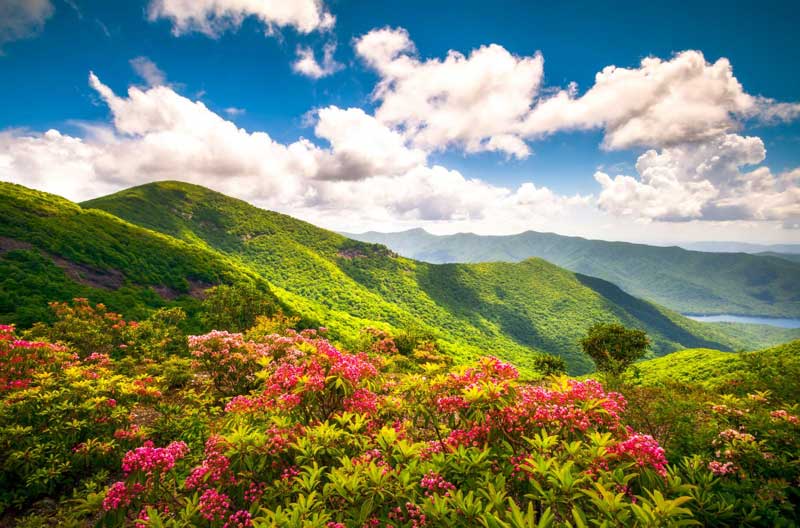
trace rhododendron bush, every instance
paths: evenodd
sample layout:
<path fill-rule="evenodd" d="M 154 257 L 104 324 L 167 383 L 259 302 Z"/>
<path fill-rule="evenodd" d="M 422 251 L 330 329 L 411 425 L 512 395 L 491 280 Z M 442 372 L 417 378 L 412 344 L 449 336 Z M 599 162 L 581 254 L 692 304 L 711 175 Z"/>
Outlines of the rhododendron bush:
<path fill-rule="evenodd" d="M 578 523 L 590 518 L 639 525 L 690 518 L 684 486 L 667 472 L 665 454 L 653 438 L 632 431 L 620 422 L 626 400 L 618 393 L 607 393 L 598 382 L 559 378 L 543 385 L 524 385 L 514 367 L 491 357 L 458 371 L 398 376 L 381 368 L 379 357 L 341 351 L 314 331 L 267 336 L 259 343 L 245 341 L 241 335 L 216 332 L 189 339 L 193 356 L 215 358 L 201 364 L 214 378 L 246 374 L 249 382 L 253 364 L 260 364 L 258 389 L 229 399 L 219 432 L 209 438 L 195 466 L 174 472 L 176 459 L 185 457 L 185 445 L 156 448 L 149 445 L 127 453 L 122 466 L 124 479 L 111 485 L 102 504 L 107 519 L 134 521 L 144 525 L 277 526 L 394 526 L 511 525 Z M 138 462 L 152 471 L 131 471 L 128 459 Z"/>
<path fill-rule="evenodd" d="M 60 310 L 65 319 L 20 337 L 13 327 L 0 327 L 0 508 L 21 526 L 74 525 L 135 526 L 415 528 L 445 526 L 523 527 L 546 526 L 658 526 L 711 525 L 790 526 L 796 522 L 800 420 L 796 402 L 780 400 L 768 392 L 694 395 L 695 431 L 660 428 L 658 410 L 675 402 L 656 392 L 634 391 L 623 383 L 613 392 L 596 380 L 554 376 L 539 380 L 524 380 L 513 365 L 489 356 L 469 365 L 451 366 L 427 341 L 399 348 L 388 331 L 368 329 L 362 344 L 349 351 L 328 340 L 325 329 L 296 331 L 260 318 L 256 330 L 238 334 L 222 330 L 186 337 L 186 347 L 175 346 L 174 332 L 128 332 L 132 325 L 115 316 L 95 317 L 80 301 L 75 310 Z M 110 319 L 125 332 L 110 352 L 99 339 L 76 339 L 72 330 L 83 324 L 94 330 L 106 328 Z M 66 326 L 71 329 L 59 344 L 36 340 Z M 41 506 L 44 496 L 60 499 L 58 506 Z M 171 347 L 173 357 L 162 357 L 158 343 Z M 144 320 L 137 327 L 165 328 Z"/>

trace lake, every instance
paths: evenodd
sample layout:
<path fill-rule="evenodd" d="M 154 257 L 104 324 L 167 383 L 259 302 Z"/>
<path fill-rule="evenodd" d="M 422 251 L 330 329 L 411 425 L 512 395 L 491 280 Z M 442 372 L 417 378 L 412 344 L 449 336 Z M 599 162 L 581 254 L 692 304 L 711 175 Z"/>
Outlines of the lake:
<path fill-rule="evenodd" d="M 687 318 L 702 322 L 725 322 L 768 325 L 786 328 L 800 328 L 800 319 L 794 318 L 779 318 L 765 317 L 730 315 L 725 314 L 721 315 L 694 315 L 684 314 Z"/>

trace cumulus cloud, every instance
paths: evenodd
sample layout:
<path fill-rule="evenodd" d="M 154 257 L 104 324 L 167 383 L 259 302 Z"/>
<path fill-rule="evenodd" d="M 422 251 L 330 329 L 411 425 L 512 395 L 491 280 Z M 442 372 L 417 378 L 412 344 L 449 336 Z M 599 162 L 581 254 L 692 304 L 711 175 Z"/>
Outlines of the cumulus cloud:
<path fill-rule="evenodd" d="M 42 30 L 48 18 L 52 16 L 54 9 L 50 0 L 5 0 L 0 3 L 0 55 L 2 55 L 2 47 L 5 43 L 35 36 Z"/>
<path fill-rule="evenodd" d="M 596 75 L 594 84 L 583 96 L 577 97 L 574 89 L 561 91 L 554 95 L 540 100 L 527 119 L 522 131 L 528 138 L 562 130 L 599 128 L 605 131 L 603 146 L 608 149 L 622 149 L 634 146 L 661 147 L 673 144 L 707 140 L 736 129 L 739 125 L 735 119 L 759 113 L 758 99 L 746 93 L 734 75 L 729 60 L 722 58 L 710 64 L 699 51 L 685 51 L 668 60 L 651 57 L 642 60 L 639 68 L 606 67 Z M 762 111 L 768 112 L 777 107 L 762 99 Z"/>
<path fill-rule="evenodd" d="M 77 201 L 148 181 L 176 179 L 204 185 L 259 205 L 293 214 L 332 227 L 345 229 L 410 222 L 454 222 L 483 227 L 491 231 L 519 229 L 541 219 L 563 214 L 570 208 L 587 202 L 585 197 L 563 197 L 529 182 L 513 189 L 466 177 L 457 171 L 428 163 L 425 152 L 410 145 L 404 137 L 360 109 L 330 106 L 316 111 L 314 132 L 323 147 L 303 138 L 288 144 L 277 142 L 264 132 L 250 132 L 239 128 L 198 101 L 192 101 L 164 85 L 147 88 L 131 87 L 125 97 L 116 94 L 92 72 L 88 81 L 111 110 L 112 124 L 92 127 L 84 137 L 69 136 L 53 129 L 42 134 L 10 130 L 0 135 L 0 179 L 59 193 Z"/>
<path fill-rule="evenodd" d="M 391 130 L 363 111 L 357 108 L 341 109 L 333 105 L 316 111 L 317 121 L 314 131 L 317 137 L 327 140 L 331 146 L 331 155 L 327 163 L 321 167 L 317 178 L 325 180 L 362 180 L 377 176 L 399 176 L 426 162 L 426 154 L 421 150 L 408 147 L 403 136 L 395 131 Z"/>
<path fill-rule="evenodd" d="M 166 75 L 153 61 L 148 58 L 143 56 L 139 56 L 130 60 L 131 66 L 138 75 L 150 86 L 157 86 L 166 84 Z"/>
<path fill-rule="evenodd" d="M 335 23 L 335 17 L 328 12 L 321 0 L 171 0 L 152 0 L 148 9 L 148 16 L 151 21 L 163 18 L 171 20 L 173 34 L 180 35 L 196 31 L 215 38 L 225 31 L 238 29 L 245 18 L 252 16 L 259 20 L 265 27 L 266 34 L 271 34 L 279 27 L 291 27 L 303 34 L 331 29 Z"/>
<path fill-rule="evenodd" d="M 479 47 L 466 55 L 451 50 L 444 59 L 420 59 L 408 32 L 403 29 L 382 28 L 371 31 L 355 41 L 355 52 L 380 78 L 372 96 L 379 104 L 375 114 L 381 122 L 398 128 L 419 147 L 428 150 L 458 147 L 468 152 L 493 151 L 520 158 L 530 155 L 529 142 L 559 131 L 599 129 L 604 132 L 603 148 L 610 150 L 634 148 L 662 148 L 684 143 L 705 142 L 738 131 L 749 118 L 766 123 L 794 120 L 800 115 L 800 103 L 786 103 L 747 93 L 734 75 L 730 62 L 723 57 L 710 64 L 700 51 L 683 51 L 668 60 L 648 56 L 633 68 L 609 66 L 596 74 L 594 84 L 581 95 L 574 82 L 560 90 L 542 89 L 543 57 L 538 53 L 528 57 L 516 57 L 497 44 Z"/>
<path fill-rule="evenodd" d="M 748 220 L 775 220 L 793 224 L 800 219 L 800 188 L 798 184 L 799 169 L 776 177 L 767 166 L 745 170 L 763 161 L 767 153 L 761 138 L 727 134 L 705 142 L 680 144 L 657 151 L 649 150 L 639 157 L 636 164 L 638 179 L 627 175 L 618 175 L 613 178 L 602 172 L 597 172 L 594 177 L 602 187 L 598 202 L 600 208 L 616 215 L 663 221 L 685 221 L 696 219 L 719 221 Z"/>
<path fill-rule="evenodd" d="M 337 46 L 335 42 L 328 42 L 323 48 L 323 53 L 322 62 L 318 62 L 311 47 L 298 46 L 296 53 L 296 61 L 292 64 L 292 68 L 295 72 L 313 79 L 317 79 L 331 75 L 341 70 L 344 67 L 334 59 L 334 54 Z"/>
<path fill-rule="evenodd" d="M 477 48 L 467 56 L 451 50 L 444 59 L 420 60 L 408 33 L 403 29 L 384 28 L 371 31 L 355 41 L 356 54 L 381 77 L 373 95 L 379 105 L 375 114 L 378 120 L 391 126 L 400 127 L 416 146 L 429 150 L 458 146 L 469 152 L 496 151 L 520 158 L 526 157 L 531 152 L 518 132 L 543 78 L 543 60 L 540 54 L 524 57 L 515 56 L 501 46 L 494 44 Z"/>

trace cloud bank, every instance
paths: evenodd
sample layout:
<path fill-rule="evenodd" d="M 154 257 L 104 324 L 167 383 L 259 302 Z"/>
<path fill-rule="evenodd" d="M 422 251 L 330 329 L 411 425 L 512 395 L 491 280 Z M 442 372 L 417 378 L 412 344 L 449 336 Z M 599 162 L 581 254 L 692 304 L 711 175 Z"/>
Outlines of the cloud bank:
<path fill-rule="evenodd" d="M 204 185 L 265 207 L 285 211 L 340 228 L 396 221 L 417 222 L 482 222 L 521 226 L 586 203 L 587 197 L 564 197 L 528 182 L 513 190 L 477 179 L 468 179 L 457 171 L 427 163 L 427 153 L 408 144 L 403 136 L 360 109 L 330 106 L 316 111 L 314 132 L 318 142 L 329 144 L 323 147 L 303 137 L 287 145 L 276 141 L 265 132 L 247 132 L 209 109 L 202 102 L 190 100 L 167 86 L 130 87 L 126 97 L 118 96 L 92 72 L 88 81 L 111 111 L 112 126 L 91 129 L 83 139 L 52 130 L 40 134 L 11 130 L 0 135 L 0 179 L 44 189 L 79 200 L 150 181 L 178 179 Z"/>
<path fill-rule="evenodd" d="M 130 61 L 148 87 L 131 86 L 125 96 L 117 95 L 93 73 L 88 82 L 110 111 L 110 123 L 87 126 L 83 137 L 52 130 L 42 133 L 14 129 L 0 133 L 0 179 L 21 183 L 80 200 L 149 181 L 176 179 L 202 184 L 267 208 L 283 211 L 336 229 L 351 230 L 423 225 L 488 233 L 504 233 L 541 228 L 563 231 L 572 224 L 593 232 L 668 231 L 676 221 L 716 229 L 800 226 L 800 168 L 776 173 L 763 164 L 767 153 L 762 139 L 741 132 L 748 123 L 770 124 L 800 117 L 800 104 L 746 93 L 727 58 L 711 63 L 698 51 L 683 51 L 668 59 L 647 57 L 635 68 L 608 66 L 597 74 L 593 85 L 581 93 L 575 84 L 555 90 L 543 86 L 544 60 L 539 52 L 520 57 L 493 43 L 467 52 L 449 51 L 444 58 L 421 58 L 409 34 L 403 29 L 381 28 L 353 40 L 356 56 L 379 77 L 372 94 L 374 111 L 328 106 L 311 111 L 313 136 L 282 144 L 264 131 L 248 131 L 167 84 L 165 74 L 145 56 Z M 518 159 L 531 155 L 531 144 L 558 131 L 601 130 L 603 150 L 636 150 L 635 174 L 610 174 L 599 169 L 594 175 L 597 195 L 564 196 L 531 180 L 514 187 L 499 185 L 430 162 L 436 151 L 493 152 Z M 198 30 L 212 36 L 239 26 L 247 15 L 260 19 L 268 30 L 289 25 L 301 32 L 322 31 L 333 25 L 333 18 L 318 1 L 252 3 L 246 0 L 152 1 L 149 16 L 170 18 L 175 34 Z M 312 48 L 299 46 L 293 68 L 300 74 L 319 79 L 336 71 L 335 44 L 329 40 L 319 63 Z M 229 117 L 244 111 L 233 107 L 221 111 Z"/>

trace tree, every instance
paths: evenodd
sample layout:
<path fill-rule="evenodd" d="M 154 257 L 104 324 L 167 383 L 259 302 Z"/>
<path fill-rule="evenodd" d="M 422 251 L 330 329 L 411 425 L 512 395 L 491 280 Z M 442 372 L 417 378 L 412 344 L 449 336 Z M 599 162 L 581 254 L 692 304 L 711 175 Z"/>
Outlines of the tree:
<path fill-rule="evenodd" d="M 619 376 L 633 363 L 644 356 L 650 346 L 650 341 L 645 332 L 637 329 L 629 329 L 620 324 L 596 324 L 589 328 L 587 336 L 581 340 L 581 345 L 585 353 L 594 360 L 598 371 L 614 376 Z"/>
<path fill-rule="evenodd" d="M 206 290 L 202 306 L 201 320 L 207 328 L 235 332 L 243 332 L 254 325 L 258 316 L 274 314 L 277 307 L 273 299 L 268 292 L 263 291 L 251 285 L 220 285 Z"/>
<path fill-rule="evenodd" d="M 534 357 L 533 362 L 534 368 L 544 376 L 562 375 L 565 374 L 567 369 L 565 361 L 561 357 L 543 353 Z"/>

